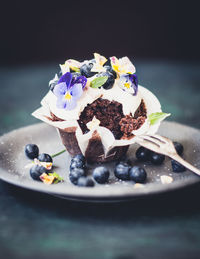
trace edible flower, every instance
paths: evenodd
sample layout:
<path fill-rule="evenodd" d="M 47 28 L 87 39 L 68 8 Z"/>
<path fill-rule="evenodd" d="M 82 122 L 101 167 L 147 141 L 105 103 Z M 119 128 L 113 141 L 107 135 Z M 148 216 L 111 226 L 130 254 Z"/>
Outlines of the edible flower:
<path fill-rule="evenodd" d="M 114 56 L 110 58 L 111 62 L 111 65 L 113 69 L 118 75 L 127 74 L 134 74 L 136 71 L 134 66 L 131 62 L 128 57 L 125 57 L 118 59 Z"/>
<path fill-rule="evenodd" d="M 129 93 L 135 95 L 133 96 L 137 95 L 138 89 L 138 80 L 136 75 L 134 74 L 125 74 L 120 76 L 120 81 L 119 85 L 121 89 L 122 88 L 125 91 Z"/>
<path fill-rule="evenodd" d="M 107 59 L 105 57 L 100 55 L 101 54 L 95 53 L 94 52 L 95 63 L 94 61 L 93 66 L 91 70 L 93 72 L 105 72 L 106 70 L 106 68 L 102 66 L 106 63 Z"/>
<path fill-rule="evenodd" d="M 60 67 L 63 75 L 68 72 L 70 72 L 70 68 L 71 69 L 76 72 L 80 72 L 80 68 L 82 64 L 83 63 L 81 63 L 77 61 L 72 59 L 67 59 L 69 60 L 66 60 L 64 64 L 60 64 Z"/>
<path fill-rule="evenodd" d="M 37 165 L 45 167 L 47 170 L 51 170 L 53 165 L 53 163 L 51 162 L 42 162 L 40 161 L 36 158 L 35 158 L 32 163 L 30 163 L 26 165 L 25 164 L 25 168 L 31 168 L 33 165 L 34 162 L 34 165 Z"/>
<path fill-rule="evenodd" d="M 49 174 L 43 173 L 40 177 L 41 181 L 46 184 L 55 184 L 63 181 L 63 179 L 64 178 L 60 177 L 60 175 L 55 172 L 53 173 L 47 173 Z"/>
<path fill-rule="evenodd" d="M 71 73 L 70 72 L 66 72 L 59 80 L 58 83 L 55 87 L 53 91 L 53 92 L 57 97 L 57 107 L 61 109 L 65 109 L 70 110 L 74 109 L 76 107 L 76 103 L 78 99 L 82 96 L 83 90 L 86 85 L 87 81 L 86 77 L 82 76 L 79 76 L 75 78 L 73 78 Z"/>
<path fill-rule="evenodd" d="M 46 184 L 52 184 L 55 179 L 56 178 L 52 175 L 49 175 L 45 173 L 43 173 L 40 177 L 41 181 Z"/>

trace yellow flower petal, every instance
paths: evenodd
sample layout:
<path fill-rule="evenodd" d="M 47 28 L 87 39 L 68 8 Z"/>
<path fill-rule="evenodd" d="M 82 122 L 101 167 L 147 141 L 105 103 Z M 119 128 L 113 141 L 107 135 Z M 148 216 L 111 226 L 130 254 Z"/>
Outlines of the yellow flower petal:
<path fill-rule="evenodd" d="M 129 57 L 125 57 L 118 59 L 114 56 L 110 58 L 112 67 L 114 71 L 118 73 L 119 75 L 122 74 L 131 74 L 135 73 L 135 68 L 134 66 L 128 58 Z"/>
<path fill-rule="evenodd" d="M 96 63 L 97 63 L 102 66 L 106 63 L 107 59 L 103 56 L 99 55 L 101 54 L 95 53 L 94 52 L 94 57 L 96 61 Z"/>

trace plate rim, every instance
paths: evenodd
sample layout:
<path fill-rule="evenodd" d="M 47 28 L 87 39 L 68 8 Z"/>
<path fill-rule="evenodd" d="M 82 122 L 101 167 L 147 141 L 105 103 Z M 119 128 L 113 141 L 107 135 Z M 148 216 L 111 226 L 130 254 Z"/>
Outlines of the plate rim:
<path fill-rule="evenodd" d="M 168 188 L 163 188 L 162 184 L 155 185 L 153 190 L 145 189 L 145 185 L 143 188 L 139 188 L 135 189 L 130 186 L 126 186 L 121 192 L 119 191 L 120 187 L 116 186 L 114 191 L 109 193 L 105 190 L 105 186 L 100 186 L 96 192 L 94 188 L 87 187 L 81 188 L 73 185 L 69 187 L 67 192 L 59 191 L 58 188 L 54 188 L 50 191 L 48 186 L 47 186 L 42 183 L 38 182 L 34 182 L 34 184 L 27 184 L 28 181 L 21 182 L 11 177 L 6 177 L 7 171 L 0 167 L 0 179 L 10 184 L 26 189 L 30 190 L 49 194 L 57 197 L 62 196 L 67 199 L 89 201 L 89 200 L 96 201 L 101 200 L 106 201 L 125 200 L 144 197 L 159 194 L 177 190 L 188 187 L 199 182 L 200 182 L 200 177 L 187 178 L 181 181 L 175 181 L 168 185 L 167 184 Z M 43 123 L 36 123 L 23 127 L 18 128 L 11 131 L 0 136 L 0 140 L 1 142 L 8 137 L 14 133 L 16 134 L 22 130 L 35 127 L 41 126 L 45 126 L 50 127 L 50 126 L 42 122 Z M 166 121 L 162 123 L 179 125 L 195 131 L 200 134 L 200 129 L 195 128 L 187 125 L 171 121 Z M 187 181 L 187 185 L 183 184 L 183 181 Z M 104 192 L 99 193 L 101 188 Z"/>

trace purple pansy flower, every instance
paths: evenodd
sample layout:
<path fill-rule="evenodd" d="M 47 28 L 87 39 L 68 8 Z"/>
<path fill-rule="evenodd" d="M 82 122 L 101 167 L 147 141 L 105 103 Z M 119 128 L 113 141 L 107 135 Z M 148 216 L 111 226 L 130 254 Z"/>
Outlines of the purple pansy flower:
<path fill-rule="evenodd" d="M 77 101 L 81 96 L 83 92 L 83 90 L 86 85 L 87 81 L 86 77 L 82 76 L 73 77 L 71 73 L 70 72 L 66 72 L 59 80 L 58 83 L 54 88 L 53 92 L 57 97 L 57 107 L 61 109 L 65 109 L 70 110 L 74 109 L 76 107 L 76 103 Z"/>
<path fill-rule="evenodd" d="M 124 74 L 120 76 L 120 87 L 125 91 L 134 95 L 134 96 L 137 95 L 138 89 L 138 79 L 136 75 L 137 74 Z"/>

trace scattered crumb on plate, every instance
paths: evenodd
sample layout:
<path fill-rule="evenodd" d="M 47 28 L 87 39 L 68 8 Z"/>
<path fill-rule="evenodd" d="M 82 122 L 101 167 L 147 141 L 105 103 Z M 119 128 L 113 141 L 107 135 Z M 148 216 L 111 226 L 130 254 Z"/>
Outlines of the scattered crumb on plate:
<path fill-rule="evenodd" d="M 162 184 L 168 184 L 172 182 L 173 182 L 173 178 L 169 176 L 165 175 L 161 175 L 163 176 L 160 176 L 160 181 L 161 179 Z"/>
<path fill-rule="evenodd" d="M 135 185 L 134 183 L 134 188 L 143 188 L 144 186 L 144 184 L 136 183 Z"/>

